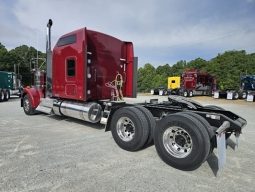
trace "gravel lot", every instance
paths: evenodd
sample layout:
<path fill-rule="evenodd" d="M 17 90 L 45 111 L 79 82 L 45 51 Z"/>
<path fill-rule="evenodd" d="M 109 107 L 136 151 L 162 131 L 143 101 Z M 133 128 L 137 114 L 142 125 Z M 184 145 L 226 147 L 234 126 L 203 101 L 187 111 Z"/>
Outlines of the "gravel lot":
<path fill-rule="evenodd" d="M 136 152 L 128 152 L 121 149 L 115 144 L 110 132 L 104 132 L 104 126 L 100 125 L 96 125 L 73 119 L 41 114 L 32 116 L 26 116 L 20 106 L 19 99 L 12 99 L 8 102 L 0 103 L 0 192 L 15 191 L 19 192 L 26 191 L 89 191 L 154 191 L 204 191 L 210 192 L 221 191 L 241 192 L 240 191 L 250 192 L 255 190 L 255 173 L 254 169 L 255 157 L 255 103 L 250 103 L 242 101 L 217 100 L 207 97 L 196 97 L 195 100 L 199 101 L 203 104 L 209 104 L 218 105 L 234 112 L 245 118 L 248 122 L 240 138 L 240 146 L 236 151 L 229 146 L 227 152 L 227 164 L 222 172 L 217 174 L 217 163 L 215 155 L 210 156 L 208 160 L 201 167 L 194 171 L 188 172 L 177 170 L 165 164 L 158 156 L 154 146 L 149 147 L 143 150 Z M 134 101 L 148 101 L 152 96 L 140 96 Z M 166 96 L 153 96 L 155 98 L 166 99 Z M 127 101 L 133 102 L 132 98 Z"/>

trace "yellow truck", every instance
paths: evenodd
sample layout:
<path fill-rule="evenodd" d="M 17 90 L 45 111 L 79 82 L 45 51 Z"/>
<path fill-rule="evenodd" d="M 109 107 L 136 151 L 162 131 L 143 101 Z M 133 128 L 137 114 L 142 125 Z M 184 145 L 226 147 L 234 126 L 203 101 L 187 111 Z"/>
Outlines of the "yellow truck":
<path fill-rule="evenodd" d="M 171 76 L 173 77 L 168 77 L 168 85 L 167 90 L 168 88 L 168 94 L 178 94 L 178 91 L 180 88 L 181 79 L 180 76 Z"/>
<path fill-rule="evenodd" d="M 161 86 L 157 88 L 153 89 L 151 89 L 151 94 L 154 95 L 178 95 L 179 93 L 180 85 L 181 81 L 181 77 L 179 76 L 171 76 L 173 77 L 168 77 L 168 83 L 167 90 L 165 86 Z"/>

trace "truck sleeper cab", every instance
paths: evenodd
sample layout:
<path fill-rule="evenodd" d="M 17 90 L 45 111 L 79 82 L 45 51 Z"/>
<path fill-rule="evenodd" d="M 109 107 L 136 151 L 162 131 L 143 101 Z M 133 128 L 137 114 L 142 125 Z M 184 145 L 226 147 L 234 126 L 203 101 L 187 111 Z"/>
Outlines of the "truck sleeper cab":
<path fill-rule="evenodd" d="M 246 99 L 248 100 L 246 101 L 254 101 L 255 97 L 255 75 L 242 75 L 244 76 L 240 76 L 240 86 L 237 88 L 222 89 L 218 89 L 214 94 L 214 98 L 225 98 L 229 100 Z"/>
<path fill-rule="evenodd" d="M 199 70 L 190 70 L 183 72 L 183 73 L 181 77 L 181 85 L 180 94 L 184 96 L 185 97 L 191 97 L 194 95 L 212 95 L 212 93 L 215 89 L 216 85 L 216 82 L 214 78 L 209 74 L 204 72 L 200 72 Z"/>
<path fill-rule="evenodd" d="M 123 96 L 132 97 L 134 96 L 134 85 L 133 81 L 137 80 L 133 78 L 134 71 L 133 58 L 133 46 L 131 42 L 124 42 L 102 33 L 83 28 L 65 35 L 60 38 L 53 50 L 52 63 L 52 96 L 57 97 L 82 101 L 88 101 L 108 99 L 111 98 L 111 88 L 109 84 L 115 80 L 118 75 L 122 77 L 123 88 L 122 92 Z"/>

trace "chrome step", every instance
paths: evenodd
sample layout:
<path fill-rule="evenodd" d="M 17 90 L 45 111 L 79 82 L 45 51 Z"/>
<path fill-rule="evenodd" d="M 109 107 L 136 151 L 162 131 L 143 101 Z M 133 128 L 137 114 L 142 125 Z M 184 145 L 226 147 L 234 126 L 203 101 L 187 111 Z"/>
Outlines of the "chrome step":
<path fill-rule="evenodd" d="M 43 106 L 41 106 L 39 105 L 36 109 L 36 111 L 39 111 L 47 114 L 51 114 L 52 112 L 52 108 L 47 107 Z"/>
<path fill-rule="evenodd" d="M 53 105 L 54 100 L 49 98 L 41 98 L 40 103 L 36 109 L 38 111 L 45 113 L 50 114 L 52 113 Z"/>

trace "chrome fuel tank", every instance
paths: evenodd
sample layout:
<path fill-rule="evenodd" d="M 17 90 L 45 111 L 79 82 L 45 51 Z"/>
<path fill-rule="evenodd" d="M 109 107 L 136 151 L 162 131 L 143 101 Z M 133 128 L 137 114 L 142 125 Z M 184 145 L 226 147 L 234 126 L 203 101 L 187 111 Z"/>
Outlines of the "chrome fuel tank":
<path fill-rule="evenodd" d="M 93 102 L 86 103 L 82 103 L 70 101 L 55 101 L 53 105 L 53 110 L 56 115 L 62 115 L 75 118 L 94 123 L 96 123 L 100 121 L 102 116 L 102 108 L 100 104 Z"/>

